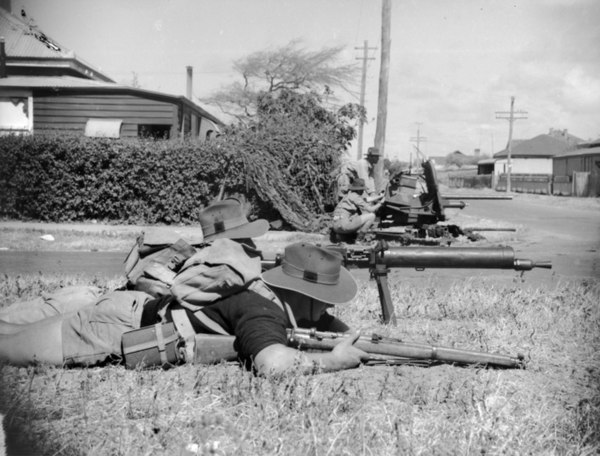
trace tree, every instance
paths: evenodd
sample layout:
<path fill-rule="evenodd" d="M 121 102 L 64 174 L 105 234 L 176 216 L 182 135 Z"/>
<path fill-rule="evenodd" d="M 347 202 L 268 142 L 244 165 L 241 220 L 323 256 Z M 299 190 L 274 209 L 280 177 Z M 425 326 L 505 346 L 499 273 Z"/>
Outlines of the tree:
<path fill-rule="evenodd" d="M 245 124 L 257 114 L 259 98 L 265 93 L 270 94 L 286 91 L 305 93 L 311 92 L 320 93 L 328 97 L 333 97 L 333 88 L 338 87 L 350 93 L 349 85 L 354 82 L 359 73 L 359 67 L 355 64 L 337 64 L 343 47 L 329 47 L 316 51 L 310 51 L 303 48 L 301 41 L 295 40 L 277 49 L 256 52 L 234 63 L 234 70 L 240 74 L 242 80 L 221 89 L 201 102 L 218 106 L 223 112 L 234 117 L 239 121 Z"/>
<path fill-rule="evenodd" d="M 457 150 L 446 156 L 445 165 L 448 166 L 454 165 L 460 168 L 466 163 L 466 159 L 467 157 L 461 152 Z"/>
<path fill-rule="evenodd" d="M 331 172 L 339 165 L 341 154 L 355 137 L 356 131 L 352 124 L 363 112 L 360 106 L 348 104 L 334 112 L 323 107 L 321 96 L 313 92 L 299 93 L 284 89 L 276 92 L 262 93 L 257 99 L 257 112 L 247 125 L 233 125 L 225 129 L 221 138 L 243 163 L 243 173 L 246 177 L 247 187 L 256 193 L 262 207 L 258 209 L 265 218 L 274 218 L 271 210 L 275 209 L 288 224 L 297 229 L 308 231 L 320 230 L 326 227 L 325 212 L 331 203 L 332 179 Z"/>

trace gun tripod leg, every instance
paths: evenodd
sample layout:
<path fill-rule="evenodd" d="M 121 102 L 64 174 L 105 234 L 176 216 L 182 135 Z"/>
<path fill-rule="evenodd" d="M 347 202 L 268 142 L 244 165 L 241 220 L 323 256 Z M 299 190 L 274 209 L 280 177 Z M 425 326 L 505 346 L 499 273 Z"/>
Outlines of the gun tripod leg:
<path fill-rule="evenodd" d="M 389 270 L 384 264 L 377 264 L 372 272 L 377 283 L 384 323 L 392 323 L 394 326 L 397 323 L 392 300 L 388 284 L 387 277 Z"/>

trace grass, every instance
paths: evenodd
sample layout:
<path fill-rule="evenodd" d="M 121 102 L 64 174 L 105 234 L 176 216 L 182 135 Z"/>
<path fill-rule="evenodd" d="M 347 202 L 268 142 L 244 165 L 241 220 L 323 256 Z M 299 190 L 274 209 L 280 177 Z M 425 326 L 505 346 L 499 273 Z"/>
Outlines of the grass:
<path fill-rule="evenodd" d="M 359 295 L 351 305 L 335 308 L 336 315 L 366 334 L 374 332 L 407 340 L 481 351 L 526 354 L 526 370 L 487 370 L 476 367 L 461 368 L 447 365 L 427 368 L 406 366 L 363 367 L 338 373 L 268 379 L 254 377 L 234 364 L 207 366 L 183 366 L 170 370 L 127 370 L 120 366 L 92 369 L 61 369 L 45 366 L 22 368 L 0 365 L 0 408 L 13 452 L 17 446 L 24 448 L 22 454 L 67 455 L 386 455 L 476 455 L 594 455 L 600 451 L 600 279 L 563 281 L 536 287 L 516 280 L 512 283 L 458 279 L 449 286 L 390 280 L 389 287 L 399 320 L 396 328 L 379 324 L 380 309 L 375 283 L 359 279 Z M 137 233 L 116 227 L 88 230 L 15 228 L 0 231 L 1 246 L 17 250 L 129 250 Z M 0 307 L 72 284 L 96 285 L 108 291 L 122 285 L 121 281 L 97 276 L 31 275 L 0 275 Z M 600 199 L 551 198 L 540 195 L 518 195 L 514 198 L 528 198 L 597 211 Z M 50 233 L 57 239 L 53 242 L 39 240 L 39 236 Z M 465 218 L 465 224 L 484 226 L 482 221 Z M 264 239 L 273 248 L 276 240 Z"/>
<path fill-rule="evenodd" d="M 170 370 L 127 370 L 119 366 L 93 369 L 60 369 L 44 366 L 27 368 L 1 367 L 0 402 L 10 440 L 28 444 L 32 454 L 89 455 L 212 455 L 255 455 L 524 454 L 589 455 L 600 452 L 600 281 L 578 281 L 559 283 L 551 289 L 523 289 L 517 284 L 499 287 L 492 283 L 476 283 L 467 279 L 458 281 L 446 289 L 390 284 L 399 319 L 397 328 L 379 324 L 379 305 L 374 283 L 361 281 L 358 298 L 350 305 L 336 308 L 337 315 L 365 333 L 372 332 L 440 345 L 511 354 L 524 351 L 528 363 L 526 370 L 487 370 L 475 367 L 364 367 L 339 373 L 266 379 L 255 377 L 231 363 L 212 366 L 183 366 Z M 62 286 L 90 282 L 110 290 L 120 283 L 99 278 L 36 276 L 4 277 L 0 280 L 0 306 Z"/>

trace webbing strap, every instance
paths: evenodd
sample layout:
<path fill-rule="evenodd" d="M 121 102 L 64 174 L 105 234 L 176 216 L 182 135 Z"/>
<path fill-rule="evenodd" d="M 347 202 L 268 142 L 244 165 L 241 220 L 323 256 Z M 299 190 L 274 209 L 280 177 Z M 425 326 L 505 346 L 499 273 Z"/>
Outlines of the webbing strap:
<path fill-rule="evenodd" d="M 162 364 L 164 365 L 168 362 L 166 354 L 166 347 L 162 331 L 162 324 L 158 322 L 155 326 L 155 331 L 157 342 L 157 346 Z"/>
<path fill-rule="evenodd" d="M 298 326 L 293 313 L 288 303 L 284 301 L 283 302 L 284 308 L 290 322 L 293 328 L 297 328 Z"/>
<path fill-rule="evenodd" d="M 201 310 L 195 312 L 194 315 L 197 319 L 207 327 L 217 334 L 224 335 L 230 335 L 223 327 L 211 319 L 205 314 Z"/>
<path fill-rule="evenodd" d="M 293 328 L 297 328 L 297 323 L 295 319 L 294 315 L 288 303 L 284 301 L 279 299 L 275 293 L 261 280 L 255 280 L 248 286 L 248 290 L 253 291 L 266 298 L 270 300 L 280 307 L 287 315 L 289 321 Z"/>
<path fill-rule="evenodd" d="M 195 332 L 184 309 L 173 309 L 171 312 L 173 322 L 178 332 L 185 342 L 185 350 L 186 362 L 193 362 L 195 350 Z"/>

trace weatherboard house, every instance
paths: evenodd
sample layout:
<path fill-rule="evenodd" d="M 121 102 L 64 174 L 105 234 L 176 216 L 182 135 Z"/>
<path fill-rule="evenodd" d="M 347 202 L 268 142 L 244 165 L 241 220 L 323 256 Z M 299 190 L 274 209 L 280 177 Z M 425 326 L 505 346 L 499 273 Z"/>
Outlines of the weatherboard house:
<path fill-rule="evenodd" d="M 550 193 L 553 173 L 553 158 L 576 148 L 579 143 L 584 142 L 581 139 L 569 134 L 567 130 L 550 129 L 549 134 L 542 134 L 527 140 L 513 140 L 511 144 L 510 170 L 511 176 L 511 188 L 516 191 L 540 193 Z M 507 148 L 493 155 L 494 163 L 494 176 L 497 190 L 504 190 L 506 186 L 506 178 L 508 171 L 508 144 Z"/>
<path fill-rule="evenodd" d="M 22 13 L 22 18 L 12 14 L 10 0 L 0 0 L 0 134 L 27 134 L 31 135 L 64 134 L 119 138 L 150 137 L 161 139 L 171 139 L 187 136 L 203 141 L 218 132 L 223 123 L 204 109 L 191 101 L 192 67 L 187 67 L 187 97 L 167 94 L 119 84 L 46 35 Z"/>
<path fill-rule="evenodd" d="M 578 144 L 576 150 L 571 150 L 560 155 L 553 157 L 553 172 L 554 176 L 553 189 L 553 193 L 557 195 L 562 195 L 585 196 L 596 197 L 600 196 L 600 138 L 596 140 Z"/>

